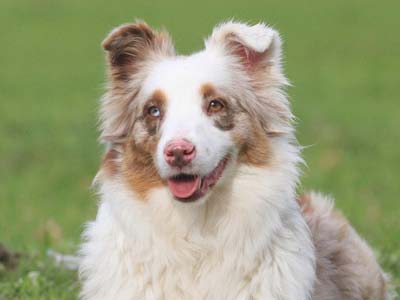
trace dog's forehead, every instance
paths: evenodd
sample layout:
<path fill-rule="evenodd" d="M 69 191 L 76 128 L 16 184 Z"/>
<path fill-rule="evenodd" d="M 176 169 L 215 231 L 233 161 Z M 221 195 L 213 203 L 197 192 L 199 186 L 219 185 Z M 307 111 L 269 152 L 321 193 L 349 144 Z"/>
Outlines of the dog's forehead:
<path fill-rule="evenodd" d="M 155 64 L 151 69 L 143 84 L 143 89 L 146 94 L 150 94 L 154 91 L 160 89 L 168 95 L 188 94 L 199 93 L 200 87 L 206 83 L 212 83 L 217 86 L 224 85 L 228 85 L 230 80 L 230 75 L 228 71 L 228 67 L 225 59 L 207 51 L 203 51 L 187 56 L 179 56 L 171 58 L 167 58 Z"/>

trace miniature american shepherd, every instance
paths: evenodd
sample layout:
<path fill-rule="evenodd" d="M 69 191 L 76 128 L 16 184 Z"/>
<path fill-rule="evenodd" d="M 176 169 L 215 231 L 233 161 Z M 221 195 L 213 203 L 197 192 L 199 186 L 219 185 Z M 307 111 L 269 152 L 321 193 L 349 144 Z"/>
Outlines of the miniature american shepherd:
<path fill-rule="evenodd" d="M 81 299 L 88 300 L 317 300 L 383 300 L 392 298 L 387 277 L 378 264 L 371 249 L 340 213 L 334 209 L 332 199 L 317 193 L 296 195 L 301 159 L 300 147 L 295 138 L 292 113 L 284 88 L 289 84 L 281 68 L 281 38 L 277 31 L 263 24 L 251 25 L 232 21 L 217 25 L 207 39 L 203 50 L 187 56 L 177 54 L 168 32 L 154 30 L 143 22 L 125 24 L 111 31 L 102 44 L 107 56 L 108 82 L 106 92 L 101 101 L 100 118 L 101 140 L 107 147 L 95 182 L 100 199 L 97 217 L 85 229 L 81 251 L 80 275 L 82 282 Z"/>

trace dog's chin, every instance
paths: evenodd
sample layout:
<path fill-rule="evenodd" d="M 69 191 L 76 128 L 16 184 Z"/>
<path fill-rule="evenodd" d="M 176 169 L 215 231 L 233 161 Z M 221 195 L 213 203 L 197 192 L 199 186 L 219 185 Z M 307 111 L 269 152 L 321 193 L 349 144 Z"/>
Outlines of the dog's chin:
<path fill-rule="evenodd" d="M 168 187 L 175 200 L 185 203 L 191 203 L 200 201 L 200 199 L 204 199 L 213 188 L 218 182 L 221 178 L 224 172 L 226 166 L 229 160 L 229 156 L 225 156 L 211 172 L 204 176 L 201 176 L 197 174 L 180 173 L 167 179 Z"/>

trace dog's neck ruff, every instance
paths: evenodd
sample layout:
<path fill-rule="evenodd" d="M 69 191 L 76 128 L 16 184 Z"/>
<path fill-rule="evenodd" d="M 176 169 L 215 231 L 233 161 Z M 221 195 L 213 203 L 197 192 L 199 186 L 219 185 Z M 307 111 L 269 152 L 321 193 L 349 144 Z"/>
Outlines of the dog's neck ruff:
<path fill-rule="evenodd" d="M 97 219 L 87 230 L 87 235 L 91 237 L 91 242 L 83 251 L 91 247 L 97 247 L 97 253 L 87 256 L 83 272 L 90 268 L 91 263 L 104 266 L 104 272 L 115 274 L 119 289 L 134 299 L 142 297 L 148 293 L 164 293 L 158 299 L 248 299 L 259 294 L 275 300 L 274 291 L 281 291 L 291 299 L 307 299 L 312 289 L 315 273 L 314 253 L 308 230 L 294 199 L 294 190 L 297 177 L 297 155 L 292 155 L 282 161 L 277 157 L 277 165 L 272 169 L 241 165 L 236 169 L 227 169 L 227 177 L 221 186 L 216 186 L 210 198 L 204 203 L 182 203 L 174 200 L 166 187 L 156 189 L 150 194 L 147 202 L 136 201 L 134 193 L 115 180 L 107 179 L 100 183 L 101 203 Z M 87 284 L 83 293 L 96 293 L 104 288 Z M 276 272 L 277 268 L 287 271 L 282 279 Z M 295 274 L 302 274 L 302 278 L 294 278 Z M 122 296 L 113 299 L 129 299 Z M 291 153 L 297 153 L 294 146 Z M 134 288 L 140 282 L 143 286 Z M 115 297 L 119 294 L 108 292 Z M 97 278 L 96 283 L 104 282 Z M 100 271 L 96 274 L 105 274 Z"/>

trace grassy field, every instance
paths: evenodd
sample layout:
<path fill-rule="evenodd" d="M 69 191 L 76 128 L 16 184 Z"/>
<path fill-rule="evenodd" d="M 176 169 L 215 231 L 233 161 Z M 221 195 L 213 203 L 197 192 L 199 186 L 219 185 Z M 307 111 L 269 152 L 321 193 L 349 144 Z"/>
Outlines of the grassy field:
<path fill-rule="evenodd" d="M 18 270 L 10 271 L 0 268 L 0 299 L 77 299 L 78 284 L 75 272 L 58 269 L 45 255 L 49 248 L 72 254 L 77 248 L 84 222 L 95 216 L 96 200 L 90 186 L 98 165 L 102 150 L 97 143 L 96 119 L 97 101 L 103 90 L 104 76 L 104 57 L 99 42 L 112 27 L 139 17 L 156 26 L 165 26 L 173 34 L 179 52 L 186 53 L 200 48 L 205 37 L 216 23 L 232 17 L 252 22 L 265 21 L 279 29 L 285 41 L 285 68 L 293 84 L 289 91 L 298 121 L 298 136 L 301 143 L 308 146 L 303 152 L 307 162 L 300 190 L 315 189 L 335 195 L 337 205 L 375 249 L 384 268 L 393 275 L 396 286 L 400 287 L 400 108 L 398 96 L 400 61 L 399 54 L 400 2 L 387 0 L 380 3 L 371 0 L 305 1 L 255 1 L 251 3 L 234 0 L 223 2 L 211 1 L 184 2 L 172 1 L 88 1 L 66 0 L 54 1 L 2 0 L 0 6 L 0 192 L 0 242 L 23 254 Z"/>

